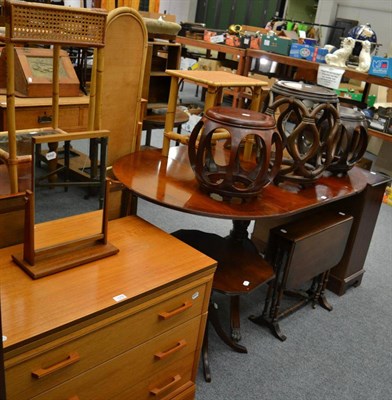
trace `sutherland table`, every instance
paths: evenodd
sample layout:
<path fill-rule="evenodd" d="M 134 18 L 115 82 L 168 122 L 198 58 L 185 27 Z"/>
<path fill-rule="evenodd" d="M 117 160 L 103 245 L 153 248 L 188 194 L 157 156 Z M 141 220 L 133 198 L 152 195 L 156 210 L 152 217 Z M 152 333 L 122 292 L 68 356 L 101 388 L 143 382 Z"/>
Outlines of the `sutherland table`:
<path fill-rule="evenodd" d="M 252 91 L 251 109 L 259 112 L 262 87 L 268 85 L 266 82 L 222 71 L 174 70 L 166 70 L 166 72 L 171 78 L 171 82 L 169 98 L 165 124 L 165 133 L 162 152 L 166 156 L 169 152 L 170 140 L 184 141 L 184 136 L 173 132 L 178 97 L 179 81 L 184 80 L 189 81 L 207 88 L 206 96 L 204 106 L 204 111 L 216 105 L 222 104 L 223 88 L 232 88 L 234 89 L 250 87 Z"/>
<path fill-rule="evenodd" d="M 138 217 L 130 216 L 109 222 L 109 241 L 119 249 L 119 254 L 33 281 L 11 261 L 11 255 L 20 250 L 18 245 L 0 250 L 1 288 L 1 308 L 3 327 L 5 368 L 7 400 L 39 400 L 70 399 L 87 400 L 164 399 L 189 400 L 194 398 L 196 373 L 206 320 L 215 262 L 211 259 Z M 70 222 L 86 235 L 98 231 L 101 218 L 93 212 L 77 216 L 37 225 L 38 246 L 43 243 L 48 246 L 68 233 L 66 225 Z"/>
<path fill-rule="evenodd" d="M 364 271 L 363 267 L 381 204 L 385 188 L 390 178 L 378 173 L 374 173 L 355 167 L 344 177 L 322 177 L 313 185 L 301 189 L 294 186 L 270 185 L 263 189 L 257 198 L 247 203 L 239 204 L 231 204 L 217 201 L 200 191 L 189 162 L 186 146 L 171 147 L 168 157 L 162 156 L 159 150 L 145 150 L 122 157 L 113 164 L 113 173 L 135 195 L 160 205 L 180 211 L 210 217 L 231 219 L 239 224 L 251 220 L 256 220 L 256 224 L 271 223 L 278 225 L 290 217 L 295 219 L 317 214 L 320 210 L 335 209 L 345 212 L 355 218 L 342 260 L 330 273 L 329 288 L 336 293 L 343 294 L 348 286 L 360 284 Z"/>

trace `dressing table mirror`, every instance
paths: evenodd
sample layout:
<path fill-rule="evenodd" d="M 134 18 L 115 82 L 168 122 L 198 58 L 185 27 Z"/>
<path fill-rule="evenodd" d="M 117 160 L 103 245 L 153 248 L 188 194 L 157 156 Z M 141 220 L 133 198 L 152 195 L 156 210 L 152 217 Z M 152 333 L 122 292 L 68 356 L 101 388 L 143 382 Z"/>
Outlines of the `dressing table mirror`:
<path fill-rule="evenodd" d="M 26 192 L 25 224 L 23 254 L 13 254 L 13 260 L 30 276 L 35 279 L 71 268 L 85 263 L 116 254 L 119 250 L 107 241 L 107 198 L 110 182 L 106 180 L 106 157 L 108 136 L 109 132 L 102 130 L 78 133 L 54 133 L 39 131 L 31 133 L 32 171 L 32 192 Z M 50 236 L 40 234 L 40 225 L 35 222 L 43 222 L 50 225 Z"/>

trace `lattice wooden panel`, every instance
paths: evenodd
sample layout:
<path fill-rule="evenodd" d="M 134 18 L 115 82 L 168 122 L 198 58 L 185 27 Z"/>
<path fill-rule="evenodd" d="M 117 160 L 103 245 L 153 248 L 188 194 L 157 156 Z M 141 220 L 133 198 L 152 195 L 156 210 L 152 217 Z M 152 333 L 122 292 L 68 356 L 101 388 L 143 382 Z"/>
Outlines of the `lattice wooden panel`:
<path fill-rule="evenodd" d="M 72 45 L 94 47 L 104 47 L 105 28 L 107 12 L 102 10 L 90 10 L 75 8 L 17 1 L 10 1 L 6 3 L 6 13 L 5 17 L 10 27 L 9 32 L 6 32 L 7 39 L 13 42 L 25 42 Z"/>

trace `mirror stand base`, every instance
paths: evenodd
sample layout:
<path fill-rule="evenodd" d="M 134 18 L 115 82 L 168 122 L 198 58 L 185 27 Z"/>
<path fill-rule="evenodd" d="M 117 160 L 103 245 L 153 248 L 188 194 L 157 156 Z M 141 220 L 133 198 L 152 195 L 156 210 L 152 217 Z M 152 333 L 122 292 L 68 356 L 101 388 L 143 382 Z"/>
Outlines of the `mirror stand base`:
<path fill-rule="evenodd" d="M 117 254 L 119 250 L 114 246 L 109 243 L 104 243 L 97 241 L 94 243 L 89 243 L 84 246 L 77 248 L 67 252 L 53 254 L 37 255 L 33 266 L 23 258 L 23 254 L 12 255 L 13 261 L 27 273 L 31 278 L 36 279 L 53 274 L 103 258 Z"/>

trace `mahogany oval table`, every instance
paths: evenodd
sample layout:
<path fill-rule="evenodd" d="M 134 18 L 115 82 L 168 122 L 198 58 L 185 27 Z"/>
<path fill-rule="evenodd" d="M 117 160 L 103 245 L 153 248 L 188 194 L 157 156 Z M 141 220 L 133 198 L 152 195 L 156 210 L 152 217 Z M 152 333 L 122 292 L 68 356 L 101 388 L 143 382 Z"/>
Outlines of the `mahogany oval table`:
<path fill-rule="evenodd" d="M 127 155 L 117 160 L 113 165 L 114 175 L 136 196 L 165 207 L 184 212 L 209 217 L 231 219 L 234 223 L 234 231 L 247 236 L 246 229 L 251 219 L 261 224 L 281 220 L 290 216 L 299 217 L 316 214 L 323 209 L 339 209 L 354 216 L 354 223 L 342 261 L 331 273 L 328 288 L 339 295 L 344 294 L 347 287 L 360 284 L 364 271 L 363 267 L 381 204 L 386 185 L 390 182 L 390 178 L 382 174 L 367 171 L 358 167 L 352 168 L 347 174 L 339 175 L 328 174 L 323 176 L 315 182 L 304 187 L 291 183 L 282 183 L 278 186 L 271 184 L 263 189 L 257 197 L 250 201 L 241 203 L 217 201 L 200 190 L 188 159 L 187 146 L 171 147 L 168 157 L 163 156 L 159 149 L 147 149 Z"/>
<path fill-rule="evenodd" d="M 113 172 L 117 179 L 122 183 L 135 195 L 157 204 L 180 211 L 209 217 L 239 220 L 250 220 L 288 216 L 294 214 L 354 195 L 363 191 L 368 183 L 369 173 L 359 168 L 355 168 L 346 175 L 341 177 L 335 176 L 323 177 L 313 184 L 305 187 L 291 184 L 270 185 L 262 189 L 259 195 L 251 201 L 239 203 L 218 201 L 200 190 L 193 171 L 189 162 L 186 146 L 171 147 L 168 157 L 162 156 L 159 150 L 151 149 L 142 150 L 125 156 L 117 160 L 113 165 Z"/>
<path fill-rule="evenodd" d="M 355 167 L 346 174 L 339 176 L 331 174 L 322 177 L 314 183 L 306 186 L 291 183 L 271 184 L 263 189 L 257 197 L 245 202 L 218 201 L 200 189 L 189 161 L 187 146 L 171 147 L 167 157 L 163 155 L 159 149 L 146 149 L 122 157 L 113 164 L 113 174 L 136 196 L 159 205 L 183 212 L 209 217 L 231 219 L 233 223 L 233 229 L 227 239 L 232 241 L 224 248 L 233 248 L 233 242 L 243 241 L 243 246 L 252 263 L 260 262 L 260 255 L 253 250 L 249 254 L 250 242 L 247 229 L 251 220 L 262 223 L 272 220 L 277 226 L 283 218 L 316 216 L 319 211 L 330 208 L 349 213 L 354 217 L 354 222 L 342 260 L 331 272 L 329 282 L 333 284 L 327 287 L 338 294 L 343 294 L 348 285 L 359 285 L 364 271 L 363 267 L 386 185 L 390 179 L 381 174 L 377 174 Z M 209 319 L 224 342 L 238 352 L 247 352 L 246 348 L 236 343 L 239 339 L 239 294 L 244 293 L 243 277 L 239 276 L 237 289 L 224 292 L 231 295 L 231 334 L 232 340 L 221 330 L 213 305 L 210 309 Z M 203 362 L 206 381 L 211 380 L 205 346 L 208 342 L 206 333 L 203 348 Z M 223 275 L 223 284 L 229 287 L 227 281 Z M 223 150 L 221 156 L 223 162 L 225 155 Z M 262 284 L 261 276 L 258 284 Z M 220 158 L 216 155 L 218 163 Z"/>

